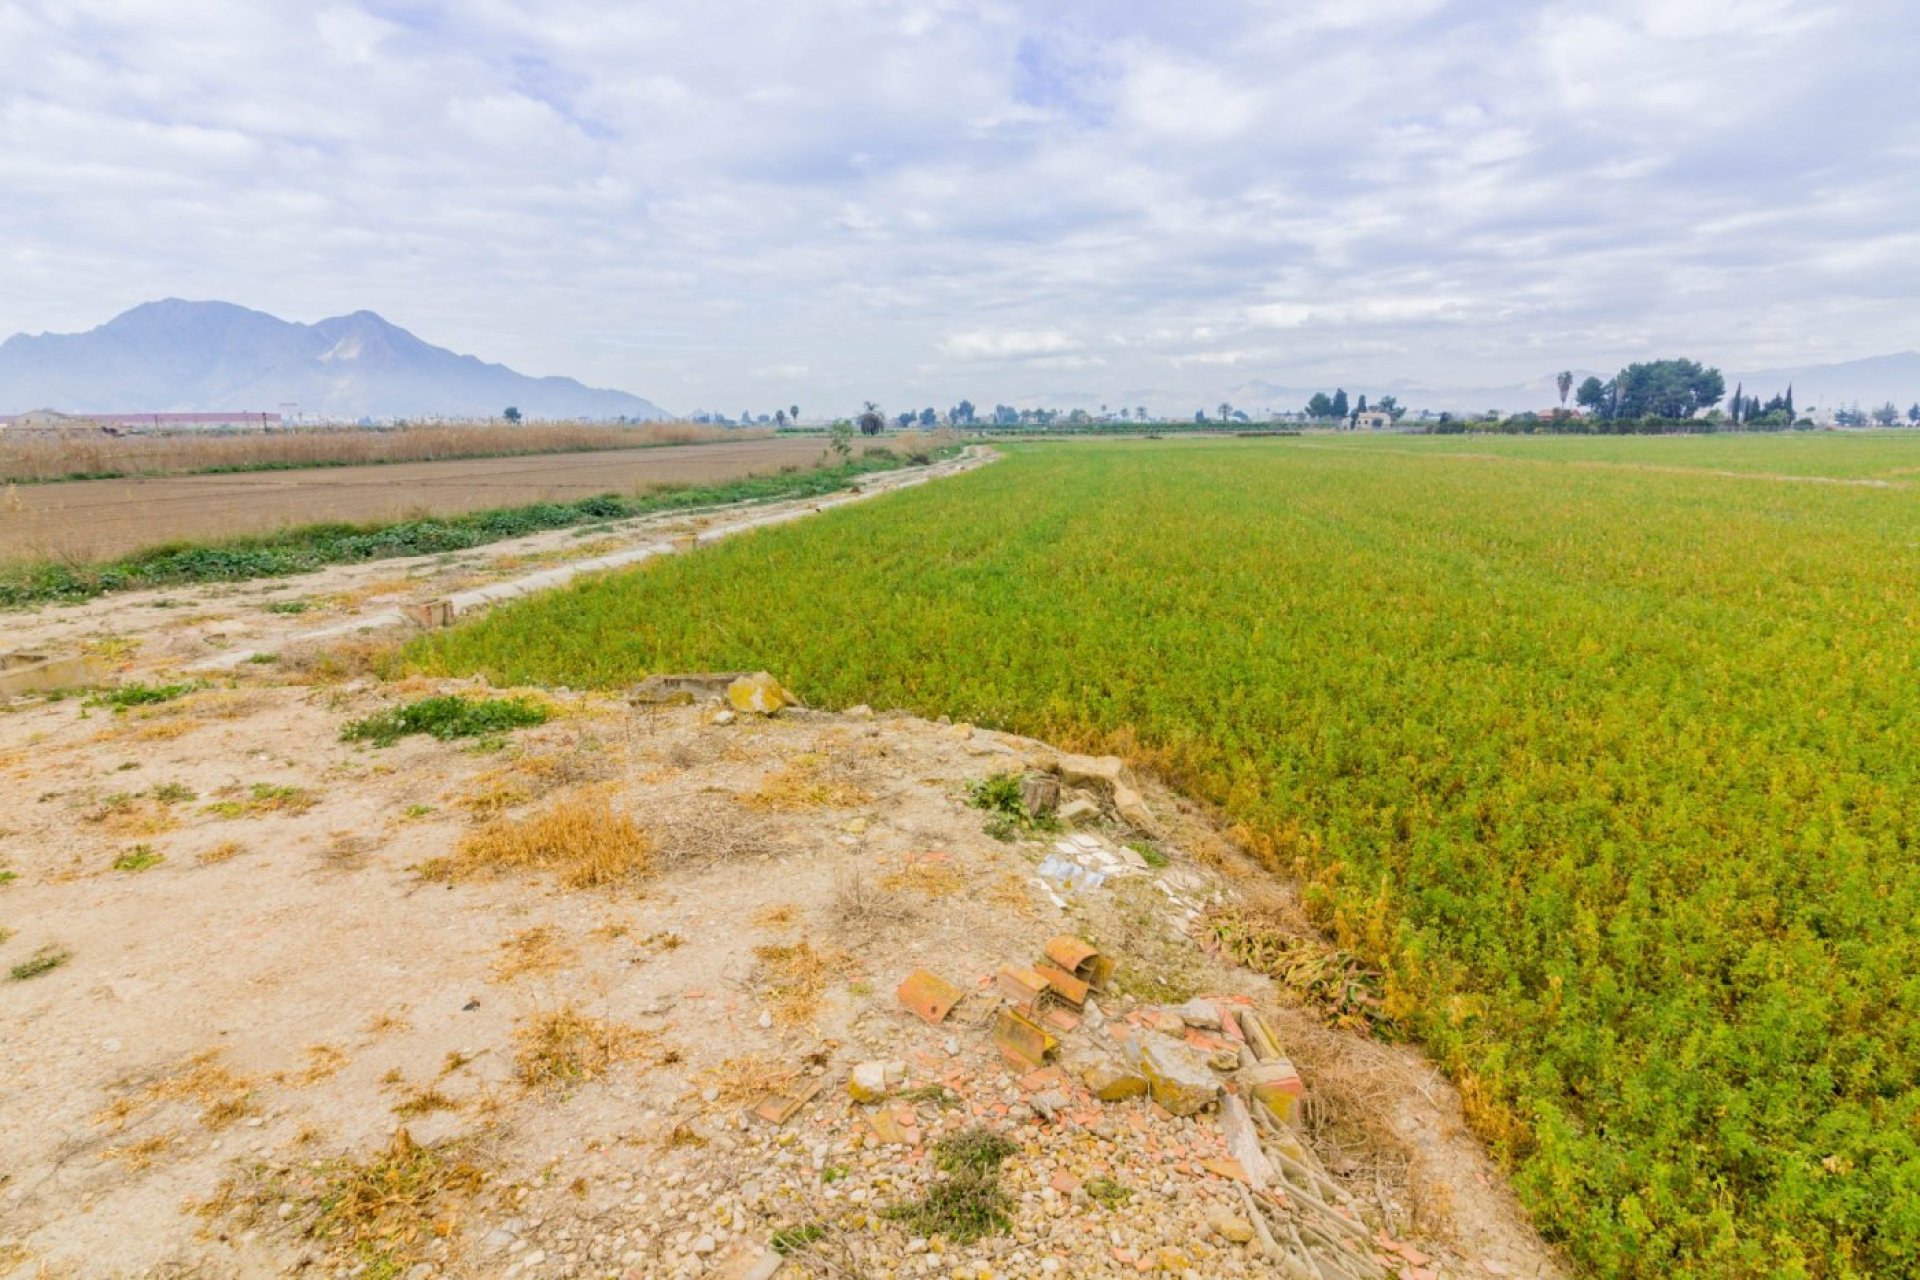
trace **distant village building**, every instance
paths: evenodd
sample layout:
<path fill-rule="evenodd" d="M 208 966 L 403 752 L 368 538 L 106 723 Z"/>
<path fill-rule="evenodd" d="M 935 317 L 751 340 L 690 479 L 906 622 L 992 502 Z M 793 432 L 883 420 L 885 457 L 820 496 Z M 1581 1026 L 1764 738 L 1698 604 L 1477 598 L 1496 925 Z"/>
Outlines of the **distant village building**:
<path fill-rule="evenodd" d="M 1391 428 L 1394 424 L 1394 419 L 1391 413 L 1382 410 L 1370 409 L 1358 413 L 1353 416 L 1353 427 L 1359 429 L 1382 430 Z"/>

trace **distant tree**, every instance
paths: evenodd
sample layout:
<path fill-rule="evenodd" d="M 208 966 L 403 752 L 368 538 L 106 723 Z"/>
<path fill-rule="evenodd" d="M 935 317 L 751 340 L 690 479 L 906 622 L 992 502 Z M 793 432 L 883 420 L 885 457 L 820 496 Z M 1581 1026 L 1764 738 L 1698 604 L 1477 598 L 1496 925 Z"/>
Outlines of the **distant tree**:
<path fill-rule="evenodd" d="M 1786 390 L 1784 398 L 1784 409 L 1789 419 L 1792 419 L 1796 417 L 1793 398 L 1793 389 L 1790 383 Z"/>
<path fill-rule="evenodd" d="M 927 427 L 935 427 L 939 421 L 939 414 L 931 407 L 926 407 L 919 414 L 920 425 Z"/>
<path fill-rule="evenodd" d="M 785 408 L 776 409 L 775 418 L 775 424 L 777 429 L 784 429 L 788 421 L 788 416 Z"/>
<path fill-rule="evenodd" d="M 1562 371 L 1556 377 L 1556 385 L 1558 390 L 1560 405 L 1564 409 L 1573 383 L 1573 376 L 1571 371 Z"/>
<path fill-rule="evenodd" d="M 887 422 L 880 408 L 875 402 L 865 400 L 862 411 L 855 420 L 855 424 L 862 434 L 870 436 L 881 434 Z"/>
<path fill-rule="evenodd" d="M 1130 421 L 1132 417 L 1132 408 L 1123 406 L 1119 411 L 1119 418 L 1123 421 Z"/>
<path fill-rule="evenodd" d="M 1333 401 L 1323 392 L 1316 391 L 1306 405 L 1306 414 L 1313 419 L 1323 419 L 1335 416 Z"/>
<path fill-rule="evenodd" d="M 502 416 L 506 422 L 518 425 L 522 420 L 522 412 L 515 406 L 508 406 L 503 411 Z"/>
<path fill-rule="evenodd" d="M 1885 427 L 1893 426 L 1900 419 L 1900 411 L 1893 402 L 1889 401 L 1872 411 L 1872 418 L 1879 425 Z"/>
<path fill-rule="evenodd" d="M 955 422 L 965 425 L 971 425 L 976 421 L 977 407 L 969 400 L 964 399 L 954 408 L 953 415 Z"/>
<path fill-rule="evenodd" d="M 1148 411 L 1145 406 L 1136 406 L 1136 418 L 1141 421 L 1147 421 L 1149 417 Z"/>
<path fill-rule="evenodd" d="M 1867 425 L 1868 419 L 1867 415 L 1856 406 L 1836 410 L 1834 414 L 1834 420 L 1839 425 L 1847 427 L 1859 427 Z"/>
<path fill-rule="evenodd" d="M 1381 397 L 1376 407 L 1380 411 L 1387 412 L 1396 423 L 1408 412 L 1404 407 L 1400 406 L 1395 395 L 1386 395 Z"/>
<path fill-rule="evenodd" d="M 1357 399 L 1353 411 L 1356 415 L 1368 413 L 1368 403 L 1367 398 L 1363 392 Z"/>
<path fill-rule="evenodd" d="M 1069 412 L 1067 419 L 1068 425 L 1081 426 L 1086 425 L 1092 421 L 1092 415 L 1083 408 L 1075 408 Z"/>
<path fill-rule="evenodd" d="M 1580 385 L 1575 395 L 1576 404 L 1596 414 L 1600 413 L 1610 398 L 1607 386 L 1596 376 L 1590 375 Z"/>
<path fill-rule="evenodd" d="M 1208 421 L 1207 412 L 1203 409 L 1196 409 L 1193 420 L 1197 424 L 1206 424 Z"/>
<path fill-rule="evenodd" d="M 843 463 L 850 458 L 852 437 L 854 432 L 853 424 L 844 419 L 838 419 L 832 423 L 829 430 L 830 438 L 830 447 Z"/>
<path fill-rule="evenodd" d="M 1232 406 L 1227 402 L 1223 401 L 1218 407 L 1217 412 L 1222 422 L 1226 422 L 1232 414 Z"/>
<path fill-rule="evenodd" d="M 1737 383 L 1735 392 L 1730 402 L 1729 419 L 1734 426 L 1738 426 L 1744 416 L 1743 383 Z"/>
<path fill-rule="evenodd" d="M 1920 402 L 1916 402 L 1907 410 L 1907 416 L 1910 423 L 1920 427 Z"/>
<path fill-rule="evenodd" d="M 1343 388 L 1338 388 L 1331 402 L 1329 416 L 1338 419 L 1344 419 L 1348 417 L 1350 412 L 1350 403 L 1348 395 Z"/>
<path fill-rule="evenodd" d="M 1616 416 L 1635 419 L 1651 417 L 1683 419 L 1717 403 L 1725 394 L 1724 381 L 1718 370 L 1703 367 L 1694 361 L 1683 358 L 1631 364 L 1615 378 L 1618 400 Z"/>

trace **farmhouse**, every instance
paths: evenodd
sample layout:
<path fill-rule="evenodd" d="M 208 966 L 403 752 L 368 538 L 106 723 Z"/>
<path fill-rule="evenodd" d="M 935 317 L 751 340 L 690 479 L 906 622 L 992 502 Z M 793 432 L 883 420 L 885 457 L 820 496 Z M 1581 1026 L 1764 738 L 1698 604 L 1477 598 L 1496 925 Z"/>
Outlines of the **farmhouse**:
<path fill-rule="evenodd" d="M 1357 429 L 1384 430 L 1392 427 L 1394 420 L 1392 414 L 1386 411 L 1371 409 L 1354 414 L 1352 425 Z"/>

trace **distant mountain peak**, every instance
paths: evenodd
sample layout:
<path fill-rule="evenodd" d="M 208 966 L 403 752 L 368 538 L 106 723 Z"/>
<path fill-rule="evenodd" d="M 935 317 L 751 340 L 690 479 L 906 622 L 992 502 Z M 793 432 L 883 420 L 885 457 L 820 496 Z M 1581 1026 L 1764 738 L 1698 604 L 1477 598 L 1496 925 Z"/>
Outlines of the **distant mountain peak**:
<path fill-rule="evenodd" d="M 343 418 L 492 416 L 512 404 L 529 417 L 658 419 L 669 416 L 655 404 L 626 392 L 591 388 L 569 378 L 526 376 L 428 343 L 366 308 L 306 325 L 231 303 L 169 297 L 139 304 L 85 334 L 16 335 L 0 345 L 0 414 L 50 405 L 69 412 L 159 412 L 207 410 L 275 410 L 292 403 L 303 413 Z"/>

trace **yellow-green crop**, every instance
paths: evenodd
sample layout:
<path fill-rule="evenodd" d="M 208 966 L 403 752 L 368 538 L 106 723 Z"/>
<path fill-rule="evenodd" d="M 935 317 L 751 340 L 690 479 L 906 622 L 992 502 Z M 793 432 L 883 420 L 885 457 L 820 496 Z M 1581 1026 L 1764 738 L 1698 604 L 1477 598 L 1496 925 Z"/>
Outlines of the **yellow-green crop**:
<path fill-rule="evenodd" d="M 1881 438 L 1867 464 L 1813 439 L 1563 442 L 1304 439 L 1034 446 L 982 471 L 517 605 L 418 644 L 415 659 L 434 670 L 485 672 L 497 682 L 617 687 L 652 671 L 767 667 L 815 704 L 898 706 L 1131 752 L 1232 816 L 1275 869 L 1301 876 L 1326 927 L 1389 972 L 1391 1010 L 1461 1082 L 1473 1123 L 1507 1161 L 1540 1227 L 1597 1275 L 1862 1276 L 1920 1274 L 1920 490 L 1920 442 Z M 1889 487 L 1784 481 L 1768 474 L 1878 475 Z"/>

